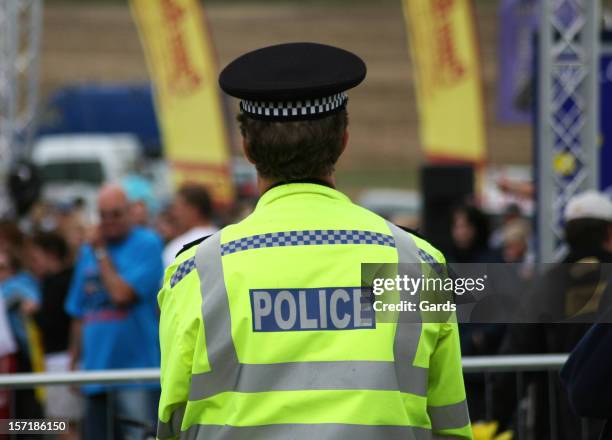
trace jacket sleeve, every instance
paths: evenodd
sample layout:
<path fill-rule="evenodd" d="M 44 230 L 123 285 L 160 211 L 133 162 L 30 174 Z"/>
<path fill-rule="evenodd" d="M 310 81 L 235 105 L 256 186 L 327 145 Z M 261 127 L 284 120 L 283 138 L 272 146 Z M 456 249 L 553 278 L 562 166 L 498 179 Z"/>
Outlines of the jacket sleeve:
<path fill-rule="evenodd" d="M 459 439 L 473 439 L 463 379 L 460 345 L 457 324 L 453 323 L 438 324 L 440 328 L 436 345 L 430 359 L 428 387 L 428 405 L 427 410 L 431 423 L 434 436 L 447 436 Z"/>
<path fill-rule="evenodd" d="M 561 378 L 568 391 L 569 399 L 574 409 L 580 416 L 598 418 L 610 418 L 610 409 L 612 405 L 612 382 L 609 377 L 612 369 L 612 326 L 608 324 L 596 324 L 588 332 L 573 351 L 561 373 Z"/>
<path fill-rule="evenodd" d="M 183 418 L 188 401 L 195 349 L 199 334 L 202 330 L 200 281 L 193 264 L 193 252 L 183 255 L 167 269 L 163 286 L 158 296 L 158 301 L 160 312 L 161 386 L 161 393 L 159 405 L 157 437 L 161 440 L 178 438 L 180 434 Z"/>
<path fill-rule="evenodd" d="M 435 438 L 446 438 L 473 440 L 473 435 L 467 405 L 462 366 L 459 333 L 454 313 L 450 320 L 437 324 L 435 319 L 429 323 L 425 323 L 424 326 L 438 326 L 437 340 L 431 353 L 429 361 L 428 387 L 427 394 L 427 410 L 433 433 Z M 447 276 L 446 260 L 443 254 L 424 240 L 416 236 L 412 236 L 418 248 L 432 257 L 439 267 L 443 268 L 442 276 Z"/>

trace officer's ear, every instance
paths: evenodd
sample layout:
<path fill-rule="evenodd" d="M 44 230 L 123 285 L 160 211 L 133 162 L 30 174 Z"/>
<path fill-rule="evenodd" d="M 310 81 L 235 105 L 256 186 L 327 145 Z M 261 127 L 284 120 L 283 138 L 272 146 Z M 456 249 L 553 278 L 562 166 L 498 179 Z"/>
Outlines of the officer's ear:
<path fill-rule="evenodd" d="M 245 137 L 243 137 L 242 140 L 242 147 L 244 156 L 248 162 L 249 162 L 254 165 L 255 165 L 254 161 L 252 159 L 249 154 L 249 150 L 247 141 Z"/>
<path fill-rule="evenodd" d="M 349 138 L 349 134 L 348 129 L 345 129 L 343 136 L 342 143 L 342 149 L 341 154 L 343 154 L 348 144 Z"/>

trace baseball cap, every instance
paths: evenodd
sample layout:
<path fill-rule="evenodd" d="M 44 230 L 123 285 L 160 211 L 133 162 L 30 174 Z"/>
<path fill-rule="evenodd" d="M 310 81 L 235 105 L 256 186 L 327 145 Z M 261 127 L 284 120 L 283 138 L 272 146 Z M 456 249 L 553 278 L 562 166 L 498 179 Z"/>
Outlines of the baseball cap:
<path fill-rule="evenodd" d="M 594 219 L 603 220 L 608 222 L 612 222 L 612 202 L 605 194 L 595 190 L 588 190 L 572 197 L 567 204 L 564 211 L 564 219 L 566 222 L 578 219 Z"/>

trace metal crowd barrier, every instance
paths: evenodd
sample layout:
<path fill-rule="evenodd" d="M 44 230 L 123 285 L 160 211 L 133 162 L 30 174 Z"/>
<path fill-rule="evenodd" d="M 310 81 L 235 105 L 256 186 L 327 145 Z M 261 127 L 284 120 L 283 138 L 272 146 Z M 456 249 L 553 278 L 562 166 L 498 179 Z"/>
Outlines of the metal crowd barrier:
<path fill-rule="evenodd" d="M 0 374 L 0 388 L 31 388 L 39 386 L 60 385 L 108 384 L 159 382 L 159 369 L 155 368 L 90 371 L 75 371 L 63 373 L 34 373 Z M 546 354 L 540 355 L 490 356 L 472 356 L 463 358 L 463 372 L 468 373 L 488 373 L 511 372 L 544 371 L 559 370 L 567 359 L 567 354 Z"/>
<path fill-rule="evenodd" d="M 517 355 L 495 356 L 484 356 L 466 357 L 462 358 L 463 370 L 466 373 L 505 372 L 551 371 L 560 370 L 567 360 L 569 354 L 547 354 L 545 355 Z"/>
<path fill-rule="evenodd" d="M 64 385 L 103 384 L 144 383 L 159 382 L 160 376 L 160 370 L 156 368 L 148 369 L 124 369 L 92 371 L 81 371 L 46 373 L 29 373 L 7 374 L 0 374 L 0 388 L 31 388 L 41 386 Z"/>
<path fill-rule="evenodd" d="M 159 382 L 160 369 L 153 368 L 149 369 L 135 369 L 63 372 L 59 373 L 36 373 L 0 374 L 0 388 L 31 388 L 39 386 L 63 385 L 102 384 L 140 383 Z M 563 354 L 542 355 L 485 356 L 471 357 L 464 357 L 462 361 L 464 373 L 522 372 L 537 371 L 549 371 L 560 370 L 569 355 Z"/>
<path fill-rule="evenodd" d="M 517 403 L 516 408 L 518 416 L 516 440 L 529 440 L 534 438 L 529 432 L 529 424 L 524 421 L 530 418 L 521 406 L 525 406 L 525 396 L 520 394 L 526 383 L 526 376 L 533 373 L 542 373 L 548 376 L 548 396 L 550 431 L 550 439 L 554 440 L 559 437 L 556 412 L 555 408 L 558 400 L 558 396 L 553 385 L 558 379 L 558 372 L 567 360 L 568 354 L 547 354 L 545 355 L 523 355 L 466 357 L 462 358 L 463 372 L 471 376 L 478 375 L 483 378 L 484 388 L 485 419 L 490 420 L 494 418 L 492 409 L 497 401 L 493 389 L 494 378 L 499 377 L 499 373 L 512 373 L 514 377 L 517 393 L 514 397 Z M 40 373 L 0 374 L 0 389 L 12 389 L 59 385 L 108 384 L 137 383 L 150 383 L 159 382 L 160 369 L 126 369 L 122 370 L 88 371 L 80 371 L 56 373 Z M 588 438 L 588 433 L 583 422 L 583 439 Z M 502 399 L 514 398 L 512 395 L 504 395 Z"/>

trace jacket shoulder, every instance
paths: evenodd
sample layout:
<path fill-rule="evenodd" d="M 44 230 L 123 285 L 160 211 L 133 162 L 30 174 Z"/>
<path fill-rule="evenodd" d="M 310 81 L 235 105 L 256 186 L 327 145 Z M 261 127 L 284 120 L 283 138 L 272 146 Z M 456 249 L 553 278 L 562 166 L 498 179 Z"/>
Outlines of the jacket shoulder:
<path fill-rule="evenodd" d="M 434 258 L 437 262 L 442 264 L 446 263 L 446 259 L 443 253 L 429 242 L 421 233 L 415 230 L 397 225 L 396 226 L 411 236 L 419 250 L 424 253 L 429 255 Z"/>
<path fill-rule="evenodd" d="M 410 228 L 405 227 L 394 223 L 395 226 L 408 233 L 413 236 L 415 236 L 420 239 L 422 240 L 426 240 L 424 236 L 417 230 Z"/>
<path fill-rule="evenodd" d="M 203 242 L 207 239 L 213 235 L 206 235 L 208 236 L 201 237 L 188 243 L 184 245 L 183 246 L 179 252 L 177 253 L 175 257 L 177 257 L 185 252 L 190 249 L 198 245 Z"/>

